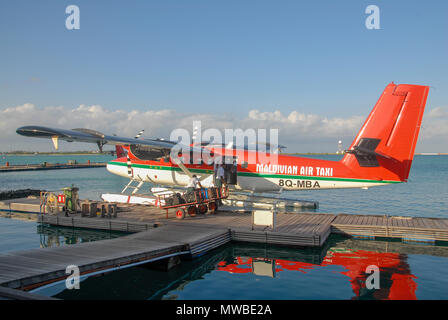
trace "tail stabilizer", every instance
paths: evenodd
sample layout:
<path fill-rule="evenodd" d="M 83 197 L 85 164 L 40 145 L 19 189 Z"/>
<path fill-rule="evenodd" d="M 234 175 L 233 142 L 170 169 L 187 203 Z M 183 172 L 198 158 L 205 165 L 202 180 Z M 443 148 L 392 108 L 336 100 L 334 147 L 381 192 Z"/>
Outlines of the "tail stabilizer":
<path fill-rule="evenodd" d="M 341 162 L 363 178 L 376 180 L 407 181 L 413 158 L 429 89 L 428 86 L 390 83 L 385 89 L 353 142 Z"/>

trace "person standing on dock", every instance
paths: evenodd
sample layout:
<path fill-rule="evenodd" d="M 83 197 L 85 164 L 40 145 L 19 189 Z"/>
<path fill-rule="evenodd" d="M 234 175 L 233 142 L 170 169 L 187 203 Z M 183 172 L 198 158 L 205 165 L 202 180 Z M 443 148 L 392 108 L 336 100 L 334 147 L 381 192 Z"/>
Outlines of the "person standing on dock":
<path fill-rule="evenodd" d="M 220 164 L 217 170 L 216 175 L 216 182 L 215 184 L 219 191 L 220 196 L 222 193 L 222 187 L 226 182 L 225 178 L 225 174 L 224 165 L 222 164 Z M 219 205 L 222 205 L 222 202 L 220 198 L 219 201 Z"/>
<path fill-rule="evenodd" d="M 199 179 L 198 179 L 196 175 L 192 175 L 192 177 L 191 177 L 188 185 L 187 186 L 187 193 L 192 192 L 198 188 L 199 185 L 199 188 L 203 188 L 201 184 Z"/>
<path fill-rule="evenodd" d="M 224 164 L 220 164 L 216 172 L 216 187 L 221 188 L 223 184 L 224 184 L 226 180 L 225 179 L 225 171 L 223 165 Z"/>

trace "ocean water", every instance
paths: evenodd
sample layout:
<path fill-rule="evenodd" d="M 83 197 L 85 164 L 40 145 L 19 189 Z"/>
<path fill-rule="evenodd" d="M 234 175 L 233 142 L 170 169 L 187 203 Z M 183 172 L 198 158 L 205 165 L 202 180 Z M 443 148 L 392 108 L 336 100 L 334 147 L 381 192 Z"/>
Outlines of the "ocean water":
<path fill-rule="evenodd" d="M 67 290 L 63 283 L 36 291 L 36 293 L 63 299 L 249 299 L 442 299 L 448 299 L 448 278 L 445 274 L 448 267 L 448 246 L 445 242 L 434 245 L 407 244 L 400 241 L 358 240 L 332 236 L 322 249 L 285 248 L 281 247 L 232 243 L 191 261 L 185 260 L 178 266 L 169 271 L 154 270 L 147 266 L 134 267 L 87 278 L 81 282 L 81 290 Z M 295 196 L 300 199 L 319 201 L 320 205 L 316 212 L 366 214 L 383 214 L 448 218 L 448 156 L 415 156 L 408 183 L 377 187 L 366 190 L 357 189 L 310 191 L 288 193 L 288 197 Z M 128 180 L 111 174 L 104 168 L 78 169 L 0 173 L 0 190 L 29 188 L 53 190 L 74 184 L 79 187 L 81 198 L 98 199 L 102 192 L 120 192 Z M 91 241 L 118 235 L 86 230 L 78 230 L 41 226 L 32 221 L 0 218 L 0 252 L 12 251 L 54 245 L 68 245 L 81 241 Z M 379 266 L 379 289 L 368 289 L 366 285 L 370 274 L 366 268 L 371 265 Z M 76 156 L 64 156 L 61 161 L 76 160 Z M 328 159 L 337 160 L 340 156 L 319 156 Z M 42 158 L 35 155 L 33 163 L 40 163 Z"/>

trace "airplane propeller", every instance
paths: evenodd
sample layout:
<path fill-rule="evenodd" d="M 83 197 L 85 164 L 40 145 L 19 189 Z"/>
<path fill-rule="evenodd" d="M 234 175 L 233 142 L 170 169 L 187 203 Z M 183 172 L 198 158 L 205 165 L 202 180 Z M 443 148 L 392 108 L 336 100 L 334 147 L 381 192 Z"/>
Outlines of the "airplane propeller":
<path fill-rule="evenodd" d="M 143 128 L 135 137 L 135 139 L 139 139 L 142 135 L 145 130 Z"/>

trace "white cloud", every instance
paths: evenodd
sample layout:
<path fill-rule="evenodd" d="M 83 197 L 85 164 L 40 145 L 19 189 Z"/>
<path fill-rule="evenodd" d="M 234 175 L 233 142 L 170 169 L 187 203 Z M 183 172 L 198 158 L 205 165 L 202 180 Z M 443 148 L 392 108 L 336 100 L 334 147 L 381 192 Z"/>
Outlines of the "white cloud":
<path fill-rule="evenodd" d="M 428 112 L 427 118 L 433 119 L 437 119 L 448 118 L 448 107 L 442 108 L 444 107 L 436 107 Z"/>
<path fill-rule="evenodd" d="M 437 141 L 446 148 L 443 149 L 446 153 L 448 144 L 448 107 L 436 107 L 429 111 L 424 117 L 422 122 L 421 133 L 421 141 Z"/>
<path fill-rule="evenodd" d="M 141 129 L 145 129 L 145 137 L 163 137 L 168 138 L 172 130 L 179 128 L 184 128 L 192 132 L 193 121 L 202 120 L 202 131 L 208 128 L 226 129 L 273 128 L 279 129 L 279 142 L 288 146 L 288 151 L 311 152 L 334 152 L 337 147 L 337 141 L 342 139 L 345 147 L 349 145 L 365 120 L 365 116 L 353 116 L 345 118 L 329 118 L 314 114 L 307 114 L 296 111 L 284 115 L 279 109 L 271 112 L 263 112 L 259 110 L 250 110 L 247 114 L 235 115 L 185 113 L 167 109 L 157 110 L 109 110 L 99 105 L 80 105 L 74 108 L 58 106 L 37 107 L 29 102 L 23 105 L 0 109 L 0 150 L 51 150 L 51 143 L 45 139 L 35 139 L 23 137 L 16 134 L 16 128 L 27 125 L 39 125 L 69 129 L 76 128 L 88 128 L 110 134 L 132 137 Z M 448 151 L 448 108 L 437 107 L 429 111 L 424 119 L 420 140 L 424 140 L 421 151 Z M 85 145 L 61 143 L 61 150 L 79 150 L 95 149 L 93 145 Z M 426 150 L 424 146 L 430 146 L 435 141 L 443 148 Z"/>

